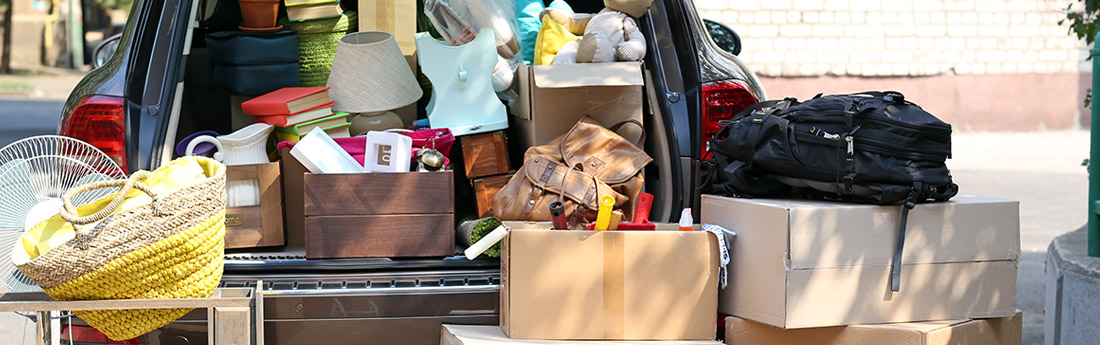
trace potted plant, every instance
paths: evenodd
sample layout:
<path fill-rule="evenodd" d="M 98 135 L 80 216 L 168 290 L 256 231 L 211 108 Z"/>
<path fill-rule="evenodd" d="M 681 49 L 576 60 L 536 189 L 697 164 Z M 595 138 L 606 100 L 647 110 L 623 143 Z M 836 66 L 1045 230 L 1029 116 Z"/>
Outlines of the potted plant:
<path fill-rule="evenodd" d="M 244 27 L 254 29 L 260 29 L 275 28 L 281 0 L 238 0 L 240 7 L 242 16 L 244 23 Z"/>

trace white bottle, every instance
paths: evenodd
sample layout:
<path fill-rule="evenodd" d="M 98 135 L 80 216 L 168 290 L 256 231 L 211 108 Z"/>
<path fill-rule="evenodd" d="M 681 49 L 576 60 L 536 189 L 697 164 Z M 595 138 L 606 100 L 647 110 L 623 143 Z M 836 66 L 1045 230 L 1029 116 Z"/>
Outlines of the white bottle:
<path fill-rule="evenodd" d="M 693 231 L 693 222 L 692 213 L 690 208 L 685 208 L 682 212 L 678 225 L 680 231 Z"/>
<path fill-rule="evenodd" d="M 412 143 L 412 138 L 408 136 L 396 133 L 373 131 L 369 131 L 366 136 L 366 145 L 364 161 L 364 170 L 368 172 L 409 172 L 411 159 Z"/>

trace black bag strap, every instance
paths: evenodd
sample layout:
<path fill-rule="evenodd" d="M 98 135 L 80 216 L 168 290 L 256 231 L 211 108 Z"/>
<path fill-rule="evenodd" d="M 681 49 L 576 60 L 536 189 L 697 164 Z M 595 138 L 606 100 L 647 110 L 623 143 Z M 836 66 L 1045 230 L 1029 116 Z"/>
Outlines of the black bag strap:
<path fill-rule="evenodd" d="M 766 120 L 775 110 L 774 108 L 769 110 L 758 110 L 753 112 L 750 118 L 750 127 L 747 134 L 746 141 L 746 145 L 741 146 L 741 157 L 749 168 L 751 168 L 753 163 L 756 148 L 760 135 L 760 133 Z"/>
<path fill-rule="evenodd" d="M 891 270 L 890 287 L 892 292 L 898 292 L 900 288 L 900 284 L 902 263 L 902 258 L 907 222 L 909 211 L 915 207 L 917 202 L 922 198 L 922 183 L 918 181 L 914 183 L 909 195 L 902 207 L 900 218 L 900 222 L 896 247 L 893 259 L 891 265 Z"/>

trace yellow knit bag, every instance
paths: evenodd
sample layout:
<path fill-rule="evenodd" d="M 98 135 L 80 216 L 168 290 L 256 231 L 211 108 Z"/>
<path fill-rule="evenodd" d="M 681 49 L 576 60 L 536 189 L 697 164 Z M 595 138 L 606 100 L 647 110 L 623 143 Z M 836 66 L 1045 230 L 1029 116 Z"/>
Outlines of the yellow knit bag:
<path fill-rule="evenodd" d="M 138 171 L 125 180 L 105 181 L 79 186 L 63 195 L 64 206 L 59 215 L 41 223 L 26 233 L 33 236 L 72 236 L 69 240 L 51 247 L 36 255 L 34 245 L 18 244 L 13 253 L 13 261 L 22 273 L 34 281 L 49 295 L 58 300 L 197 298 L 209 297 L 219 284 L 223 270 L 226 198 L 225 185 L 225 166 L 210 158 L 189 156 L 180 158 L 153 172 Z M 154 309 L 150 310 L 102 310 L 74 312 L 78 316 L 113 340 L 131 339 L 173 322 L 192 309 Z M 80 193 L 101 188 L 121 188 L 115 194 L 80 207 L 74 207 L 71 200 Z M 47 238 L 35 238 L 24 243 L 48 243 Z"/>

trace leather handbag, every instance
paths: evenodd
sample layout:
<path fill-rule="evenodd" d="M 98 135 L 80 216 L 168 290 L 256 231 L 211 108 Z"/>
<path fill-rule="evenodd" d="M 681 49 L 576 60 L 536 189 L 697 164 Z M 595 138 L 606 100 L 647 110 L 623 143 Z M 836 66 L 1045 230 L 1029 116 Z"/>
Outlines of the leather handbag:
<path fill-rule="evenodd" d="M 605 128 L 589 116 L 584 116 L 570 131 L 547 144 L 529 148 L 524 155 L 524 164 L 501 190 L 493 196 L 491 213 L 500 220 L 541 221 L 551 221 L 549 206 L 556 201 L 562 201 L 569 227 L 593 221 L 596 217 L 600 196 L 609 195 L 615 198 L 615 208 L 623 211 L 625 219 L 632 219 L 638 196 L 645 184 L 640 170 L 653 161 L 641 148 L 645 138 L 644 133 L 637 143 L 631 143 L 614 132 L 629 123 L 641 127 L 641 123 L 635 120 L 627 121 Z"/>

